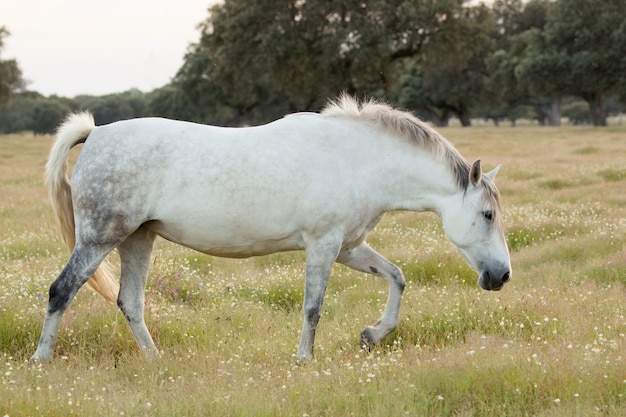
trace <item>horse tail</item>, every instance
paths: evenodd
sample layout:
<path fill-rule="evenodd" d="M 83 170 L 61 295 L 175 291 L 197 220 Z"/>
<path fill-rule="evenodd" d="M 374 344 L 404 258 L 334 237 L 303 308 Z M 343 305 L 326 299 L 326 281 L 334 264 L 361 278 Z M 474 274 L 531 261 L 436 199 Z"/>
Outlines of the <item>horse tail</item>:
<path fill-rule="evenodd" d="M 71 185 L 66 174 L 67 166 L 66 161 L 70 151 L 73 147 L 84 142 L 95 127 L 93 116 L 87 112 L 70 114 L 65 121 L 59 128 L 46 165 L 45 179 L 54 211 L 59 221 L 62 237 L 69 249 L 73 250 L 76 243 L 74 213 L 72 199 Z M 119 285 L 113 275 L 113 267 L 105 258 L 94 274 L 88 281 L 89 286 L 110 302 L 115 302 L 119 292 Z"/>

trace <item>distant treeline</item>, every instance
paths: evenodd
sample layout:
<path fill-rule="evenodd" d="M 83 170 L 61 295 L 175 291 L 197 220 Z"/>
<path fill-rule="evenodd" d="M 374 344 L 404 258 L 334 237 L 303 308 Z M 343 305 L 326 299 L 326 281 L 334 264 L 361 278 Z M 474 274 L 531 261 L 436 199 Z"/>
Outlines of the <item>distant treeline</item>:
<path fill-rule="evenodd" d="M 127 92 L 102 96 L 79 96 L 72 98 L 59 97 L 54 95 L 46 97 L 36 92 L 26 91 L 15 94 L 10 105 L 5 109 L 0 109 L 0 133 L 11 133 L 25 131 L 31 131 L 38 134 L 45 133 L 52 133 L 69 112 L 87 110 L 93 113 L 95 120 L 98 125 L 109 123 L 120 120 L 146 116 L 153 114 L 149 108 L 150 98 L 154 93 L 145 94 L 138 90 L 132 90 Z"/>
<path fill-rule="evenodd" d="M 626 2 L 622 0 L 498 0 L 489 5 L 459 0 L 370 0 L 276 0 L 257 2 L 246 0 L 227 0 L 209 8 L 208 18 L 200 25 L 200 40 L 189 48 L 181 68 L 168 85 L 146 94 L 136 90 L 99 97 L 81 96 L 72 98 L 48 97 L 29 91 L 18 92 L 6 109 L 0 111 L 0 132 L 28 131 L 51 132 L 68 111 L 85 109 L 93 112 L 98 124 L 129 118 L 153 115 L 220 125 L 261 124 L 291 112 L 318 110 L 328 99 L 345 92 L 361 97 L 382 98 L 440 126 L 446 126 L 452 117 L 458 118 L 463 126 L 470 126 L 472 117 L 490 119 L 497 123 L 502 120 L 533 119 L 544 125 L 558 125 L 563 115 L 573 122 L 605 126 L 608 115 L 625 111 L 626 94 Z"/>

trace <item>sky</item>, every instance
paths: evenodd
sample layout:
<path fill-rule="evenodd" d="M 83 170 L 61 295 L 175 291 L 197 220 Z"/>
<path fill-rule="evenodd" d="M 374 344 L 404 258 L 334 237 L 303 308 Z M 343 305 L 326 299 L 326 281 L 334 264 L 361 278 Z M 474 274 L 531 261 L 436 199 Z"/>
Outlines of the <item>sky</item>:
<path fill-rule="evenodd" d="M 99 95 L 122 92 L 134 88 L 147 92 L 167 84 L 182 65 L 185 53 L 189 45 L 199 40 L 200 34 L 197 25 L 207 18 L 209 6 L 218 0 L 0 0 L 0 26 L 4 26 L 12 34 L 4 39 L 4 47 L 0 52 L 0 59 L 16 59 L 25 79 L 29 82 L 28 89 L 47 95 L 71 97 L 82 94 Z"/>

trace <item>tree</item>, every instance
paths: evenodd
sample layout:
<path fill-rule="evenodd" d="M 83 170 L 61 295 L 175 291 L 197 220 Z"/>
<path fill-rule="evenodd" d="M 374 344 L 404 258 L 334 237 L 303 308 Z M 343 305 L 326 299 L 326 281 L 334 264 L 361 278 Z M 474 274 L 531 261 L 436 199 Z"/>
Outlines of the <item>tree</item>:
<path fill-rule="evenodd" d="M 192 47 L 176 79 L 196 104 L 222 102 L 234 110 L 233 124 L 256 119 L 254 112 L 256 108 L 268 108 L 284 102 L 292 110 L 306 110 L 315 106 L 316 96 L 321 105 L 320 94 L 333 89 L 328 85 L 341 76 L 328 77 L 330 63 L 326 59 L 325 47 L 333 47 L 326 43 L 327 37 L 320 26 L 312 22 L 324 11 L 313 9 L 312 4 L 319 2 L 276 1 L 252 2 L 241 0 L 231 0 L 211 7 L 209 19 L 203 24 L 200 42 Z"/>
<path fill-rule="evenodd" d="M 626 2 L 622 0 L 558 0 L 549 11 L 545 32 L 545 41 L 552 53 L 540 58 L 549 66 L 558 66 L 565 71 L 559 72 L 560 80 L 558 84 L 563 92 L 582 97 L 588 103 L 594 126 L 606 126 L 606 116 L 602 98 L 608 93 L 626 87 L 626 14 Z"/>
<path fill-rule="evenodd" d="M 194 106 L 190 104 L 187 96 L 180 88 L 173 84 L 170 84 L 155 90 L 148 95 L 148 101 L 147 108 L 150 115 L 188 121 L 196 121 L 195 116 Z"/>
<path fill-rule="evenodd" d="M 530 101 L 536 110 L 541 125 L 547 124 L 551 126 L 559 126 L 561 113 L 560 109 L 562 97 L 568 95 L 568 91 L 564 87 L 563 80 L 567 78 L 569 70 L 567 60 L 563 53 L 556 50 L 545 41 L 545 32 L 537 29 L 530 29 L 517 36 L 514 40 L 523 51 L 514 69 L 515 75 L 518 82 L 530 97 Z"/>
<path fill-rule="evenodd" d="M 4 60 L 0 59 L 0 108 L 7 106 L 11 100 L 15 91 L 24 85 L 24 82 L 17 61 L 13 60 Z M 0 29 L 0 53 L 4 45 L 4 38 L 10 35 L 9 31 L 3 26 Z"/>
<path fill-rule="evenodd" d="M 570 124 L 577 125 L 585 124 L 589 124 L 590 118 L 589 105 L 581 100 L 569 103 L 563 106 L 563 115 L 568 118 Z"/>
<path fill-rule="evenodd" d="M 327 99 L 345 91 L 352 94 L 374 96 L 391 95 L 400 88 L 397 81 L 403 60 L 418 60 L 427 55 L 431 57 L 428 66 L 465 71 L 468 62 L 476 56 L 476 47 L 489 40 L 481 24 L 488 19 L 485 7 L 464 8 L 464 0 L 415 1 L 397 0 L 374 0 L 366 2 L 354 0 L 272 0 L 252 3 L 246 0 L 228 0 L 209 9 L 210 15 L 203 25 L 200 41 L 191 48 L 175 81 L 187 92 L 194 102 L 221 102 L 233 109 L 236 115 L 234 122 L 267 120 L 288 111 L 317 110 Z"/>
<path fill-rule="evenodd" d="M 74 99 L 78 108 L 84 110 L 90 111 L 94 116 L 97 125 L 111 123 L 120 120 L 142 117 L 147 115 L 147 105 L 145 95 L 139 90 L 133 89 L 122 93 L 118 93 L 101 96 L 79 96 Z"/>
<path fill-rule="evenodd" d="M 446 35 L 447 41 L 431 46 L 413 61 L 413 66 L 403 78 L 398 101 L 402 107 L 414 109 L 425 118 L 433 120 L 438 126 L 447 126 L 449 117 L 453 115 L 459 118 L 463 126 L 471 126 L 470 115 L 472 110 L 490 98 L 485 95 L 486 89 L 487 71 L 484 58 L 492 51 L 495 22 L 491 13 L 484 5 L 473 7 L 465 7 L 459 10 L 454 19 L 456 28 L 455 32 Z M 448 45 L 453 45 L 451 51 Z"/>
<path fill-rule="evenodd" d="M 51 96 L 50 98 L 41 97 L 35 101 L 33 108 L 32 124 L 31 127 L 34 134 L 48 134 L 53 133 L 66 116 L 72 109 L 68 99 L 55 96 Z"/>
<path fill-rule="evenodd" d="M 483 75 L 480 70 L 473 70 L 469 68 L 458 71 L 447 69 L 430 68 L 417 65 L 403 78 L 402 91 L 398 101 L 401 107 L 413 109 L 422 117 L 433 122 L 438 126 L 443 127 L 448 126 L 450 116 L 456 116 L 464 127 L 471 126 L 470 115 L 471 109 L 479 105 L 481 101 L 485 99 L 483 95 Z"/>
<path fill-rule="evenodd" d="M 622 18 L 626 13 L 626 2 L 619 0 L 596 1 L 592 0 L 559 0 L 551 3 L 544 0 L 536 0 L 528 4 L 535 13 L 527 15 L 537 17 L 546 23 L 542 26 L 534 26 L 511 37 L 509 53 L 496 62 L 494 74 L 512 70 L 519 90 L 530 97 L 540 117 L 540 122 L 545 118 L 552 124 L 558 124 L 560 116 L 561 97 L 580 96 L 589 103 L 593 124 L 598 126 L 607 124 L 603 101 L 603 96 L 626 86 L 626 21 Z M 507 97 L 513 96 L 505 93 Z"/>
<path fill-rule="evenodd" d="M 33 114 L 33 110 L 36 102 L 44 97 L 40 94 L 35 92 L 26 91 L 22 91 L 15 94 L 10 104 L 4 109 L 0 108 L 0 133 L 12 133 L 26 131 L 32 131 Z"/>
<path fill-rule="evenodd" d="M 543 34 L 547 19 L 548 10 L 551 4 L 550 0 L 532 0 L 525 4 L 518 0 L 501 0 L 495 2 L 493 8 L 498 24 L 496 42 L 498 46 L 493 54 L 486 59 L 489 76 L 488 86 L 489 94 L 493 98 L 492 105 L 514 115 L 518 106 L 529 104 L 533 107 L 540 123 L 555 126 L 560 125 L 560 104 L 562 92 L 555 80 L 562 76 L 555 66 L 550 67 L 540 60 L 545 55 L 547 48 L 543 39 Z"/>

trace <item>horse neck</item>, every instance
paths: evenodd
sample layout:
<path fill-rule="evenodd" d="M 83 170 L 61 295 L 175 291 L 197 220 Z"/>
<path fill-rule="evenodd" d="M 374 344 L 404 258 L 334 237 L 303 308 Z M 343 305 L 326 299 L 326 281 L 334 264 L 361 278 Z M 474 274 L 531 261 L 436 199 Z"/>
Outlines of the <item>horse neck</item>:
<path fill-rule="evenodd" d="M 439 217 L 451 200 L 462 194 L 450 167 L 447 162 L 431 155 L 427 151 L 405 153 L 394 162 L 394 166 L 391 170 L 390 175 L 385 175 L 384 181 L 386 181 L 385 189 L 388 193 L 386 198 L 389 203 L 389 211 L 398 210 L 421 211 L 434 211 Z"/>

